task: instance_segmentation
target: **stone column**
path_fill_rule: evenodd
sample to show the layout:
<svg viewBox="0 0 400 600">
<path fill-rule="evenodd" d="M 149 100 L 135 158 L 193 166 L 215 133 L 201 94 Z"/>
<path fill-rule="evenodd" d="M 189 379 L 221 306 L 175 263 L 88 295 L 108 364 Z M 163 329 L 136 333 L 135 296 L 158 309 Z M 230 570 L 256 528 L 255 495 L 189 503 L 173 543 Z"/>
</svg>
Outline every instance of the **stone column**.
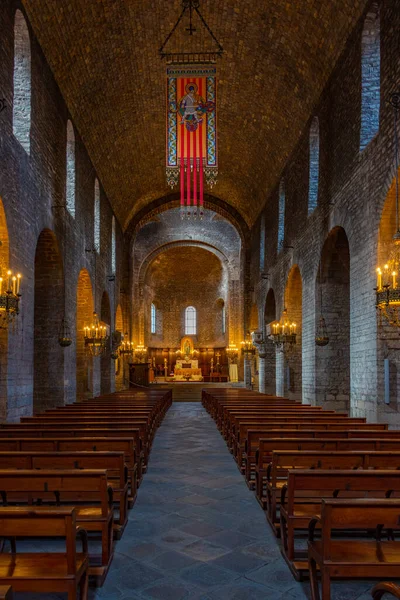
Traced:
<svg viewBox="0 0 400 600">
<path fill-rule="evenodd" d="M 259 392 L 265 395 L 266 391 L 266 366 L 267 348 L 265 343 L 258 344 L 259 364 Z"/>
<path fill-rule="evenodd" d="M 251 389 L 251 359 L 248 354 L 244 354 L 244 379 L 245 387 L 249 389 Z"/>
</svg>

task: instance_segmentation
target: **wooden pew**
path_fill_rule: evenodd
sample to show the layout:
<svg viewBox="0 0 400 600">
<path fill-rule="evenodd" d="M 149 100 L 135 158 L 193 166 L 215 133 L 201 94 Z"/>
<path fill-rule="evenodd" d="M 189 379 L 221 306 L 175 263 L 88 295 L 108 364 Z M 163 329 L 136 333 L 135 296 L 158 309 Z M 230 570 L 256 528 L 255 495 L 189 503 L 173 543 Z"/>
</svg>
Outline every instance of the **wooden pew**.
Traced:
<svg viewBox="0 0 400 600">
<path fill-rule="evenodd" d="M 76 522 L 85 530 L 101 534 L 102 548 L 101 557 L 90 556 L 89 573 L 94 579 L 97 585 L 102 585 L 107 573 L 113 557 L 113 522 L 114 518 L 112 489 L 108 484 L 105 470 L 53 470 L 0 470 L 0 487 L 3 504 L 12 503 L 22 505 L 31 504 L 37 502 L 51 502 L 61 505 L 65 503 L 75 505 Z M 54 497 L 49 501 L 49 495 Z"/>
<path fill-rule="evenodd" d="M 371 428 L 365 429 L 364 424 L 354 425 L 352 429 L 348 429 L 345 424 L 343 426 L 335 424 L 326 428 L 322 428 L 317 424 L 310 424 L 306 426 L 293 424 L 285 424 L 281 427 L 275 424 L 269 428 L 264 427 L 259 430 L 248 430 L 244 456 L 241 457 L 242 463 L 241 468 L 245 475 L 246 481 L 250 489 L 254 489 L 256 477 L 256 469 L 257 457 L 262 446 L 262 440 L 272 437 L 277 438 L 282 437 L 310 439 L 321 438 L 327 439 L 332 438 L 340 439 L 338 438 L 349 439 L 353 438 L 362 439 L 400 439 L 400 430 L 381 430 L 373 424 Z"/>
<path fill-rule="evenodd" d="M 273 451 L 270 464 L 268 466 L 265 486 L 256 490 L 257 498 L 263 509 L 267 511 L 267 518 L 275 533 L 279 535 L 279 518 L 278 513 L 281 491 L 287 480 L 289 470 L 296 469 L 321 469 L 325 470 L 332 469 L 346 470 L 351 469 L 366 469 L 395 470 L 400 468 L 400 443 L 399 452 L 377 452 L 364 450 L 352 451 L 317 450 L 311 451 Z"/>
<path fill-rule="evenodd" d="M 382 540 L 378 534 L 377 539 L 361 538 L 359 534 L 367 530 L 392 529 L 399 528 L 400 500 L 373 500 L 365 499 L 355 500 L 327 499 L 322 501 L 320 515 L 312 519 L 309 525 L 308 555 L 312 600 L 320 600 L 320 595 L 317 577 L 317 568 L 319 568 L 323 600 L 331 600 L 331 578 L 397 578 L 400 572 L 400 542 Z M 315 539 L 315 527 L 321 528 L 323 538 Z M 346 533 L 346 538 L 338 539 L 339 532 Z M 350 538 L 349 531 L 355 531 Z"/>
<path fill-rule="evenodd" d="M 55 593 L 68 593 L 68 600 L 77 600 L 80 587 L 80 600 L 87 600 L 88 594 L 88 552 L 86 532 L 76 525 L 76 511 L 72 508 L 35 508 L 31 507 L 26 509 L 16 508 L 0 508 L 0 531 L 4 537 L 16 538 L 12 553 L 0 553 L 0 585 L 5 586 L 12 586 L 16 592 Z M 44 553 L 40 552 L 30 553 L 18 552 L 18 537 L 64 537 L 66 542 L 66 551 L 62 553 L 48 552 Z M 83 548 L 81 553 L 77 551 L 76 542 L 77 535 L 81 536 Z M 8 600 L 13 596 L 5 595 Z"/>
<path fill-rule="evenodd" d="M 11 586 L 4 586 L 0 585 L 0 600 L 13 600 L 13 594 Z"/>
<path fill-rule="evenodd" d="M 307 529 L 310 519 L 321 514 L 321 500 L 329 498 L 361 498 L 367 495 L 371 498 L 384 498 L 400 492 L 400 471 L 380 470 L 373 471 L 367 470 L 304 470 L 298 469 L 289 471 L 287 484 L 282 488 L 280 514 L 281 523 L 282 553 L 296 579 L 300 579 L 307 574 L 308 564 L 304 560 L 304 553 L 295 547 L 296 534 Z"/>
<path fill-rule="evenodd" d="M 395 584 L 391 582 L 381 582 L 374 587 L 371 593 L 373 600 L 382 600 L 384 595 L 390 595 L 395 598 L 400 599 L 400 586 Z"/>
<path fill-rule="evenodd" d="M 118 509 L 119 515 L 114 524 L 114 539 L 120 539 L 127 523 L 128 511 L 128 470 L 123 452 L 16 452 L 0 452 L 0 470 L 11 469 L 11 470 L 22 469 L 68 470 L 75 469 L 105 469 L 107 473 L 107 480 L 113 491 L 114 502 Z"/>
</svg>

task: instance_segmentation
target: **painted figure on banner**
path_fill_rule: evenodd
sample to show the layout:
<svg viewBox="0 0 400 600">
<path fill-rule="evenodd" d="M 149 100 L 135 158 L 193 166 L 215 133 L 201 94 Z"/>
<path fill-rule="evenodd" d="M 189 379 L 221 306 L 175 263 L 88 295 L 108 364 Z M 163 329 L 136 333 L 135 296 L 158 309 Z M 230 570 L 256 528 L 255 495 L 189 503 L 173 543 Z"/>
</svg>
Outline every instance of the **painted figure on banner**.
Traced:
<svg viewBox="0 0 400 600">
<path fill-rule="evenodd" d="M 178 103 L 178 111 L 181 117 L 181 125 L 185 124 L 188 131 L 197 131 L 198 125 L 202 123 L 204 113 L 211 112 L 214 110 L 215 106 L 214 102 L 206 102 L 198 93 L 198 87 L 196 83 L 192 82 L 186 85 L 185 89 L 187 93 Z"/>
</svg>

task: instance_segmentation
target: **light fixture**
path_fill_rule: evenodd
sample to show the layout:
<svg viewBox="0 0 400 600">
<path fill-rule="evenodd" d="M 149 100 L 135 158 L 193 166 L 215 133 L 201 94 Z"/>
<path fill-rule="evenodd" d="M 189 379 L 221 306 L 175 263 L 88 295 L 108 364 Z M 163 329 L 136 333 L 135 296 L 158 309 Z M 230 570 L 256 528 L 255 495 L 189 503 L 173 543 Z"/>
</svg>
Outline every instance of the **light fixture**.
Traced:
<svg viewBox="0 0 400 600">
<path fill-rule="evenodd" d="M 63 318 L 60 326 L 58 338 L 58 342 L 61 347 L 67 347 L 71 345 L 72 343 L 72 339 L 70 329 L 68 324 L 65 318 Z"/>
<path fill-rule="evenodd" d="M 285 352 L 286 350 L 290 350 L 296 343 L 296 329 L 297 327 L 296 323 L 290 321 L 288 317 L 288 312 L 286 308 L 284 308 L 281 318 L 279 322 L 272 323 L 272 331 L 270 337 L 278 350 L 281 352 Z"/>
<path fill-rule="evenodd" d="M 237 346 L 233 343 L 230 343 L 228 347 L 227 349 L 226 347 L 226 353 L 230 364 L 233 364 L 236 359 L 237 359 L 238 355 L 238 350 Z"/>
<path fill-rule="evenodd" d="M 400 260 L 400 231 L 399 208 L 399 157 L 398 120 L 398 114 L 400 107 L 400 93 L 395 93 L 390 96 L 389 101 L 393 108 L 394 114 L 395 177 L 396 211 L 396 231 L 392 239 L 393 244 L 388 258 L 383 267 L 378 266 L 376 270 L 377 274 L 377 285 L 375 289 L 376 295 L 376 304 L 379 320 L 381 326 L 383 318 L 392 326 L 400 327 L 400 291 L 397 278 L 398 277 Z"/>
<path fill-rule="evenodd" d="M 246 335 L 246 339 L 241 342 L 241 352 L 247 359 L 250 355 L 254 355 L 256 350 L 253 344 L 253 342 L 249 330 Z"/>
<path fill-rule="evenodd" d="M 133 341 L 132 343 L 129 339 L 128 332 L 125 332 L 124 336 L 123 334 L 123 338 L 119 347 L 119 354 L 124 356 L 133 354 L 134 348 Z"/>
<path fill-rule="evenodd" d="M 87 352 L 92 356 L 97 357 L 102 355 L 106 350 L 107 344 L 109 337 L 106 326 L 100 324 L 98 315 L 95 311 L 93 314 L 93 320 L 90 326 L 84 326 L 84 341 Z"/>
<path fill-rule="evenodd" d="M 19 304 L 21 296 L 20 289 L 21 276 L 18 272 L 16 276 L 12 274 L 12 270 L 8 270 L 6 281 L 0 276 L 0 329 L 7 329 L 10 324 L 13 324 L 16 317 L 19 313 Z"/>
<path fill-rule="evenodd" d="M 143 344 L 139 344 L 134 350 L 135 355 L 139 362 L 140 363 L 145 361 L 141 359 L 144 359 L 147 353 L 147 349 Z"/>
</svg>

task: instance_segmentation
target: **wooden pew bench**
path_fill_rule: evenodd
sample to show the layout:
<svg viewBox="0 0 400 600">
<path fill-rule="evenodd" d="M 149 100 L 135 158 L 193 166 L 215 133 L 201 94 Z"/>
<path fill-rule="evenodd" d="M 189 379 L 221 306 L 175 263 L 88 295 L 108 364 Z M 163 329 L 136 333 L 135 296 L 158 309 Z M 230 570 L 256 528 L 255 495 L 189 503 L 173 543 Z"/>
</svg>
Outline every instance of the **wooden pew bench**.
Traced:
<svg viewBox="0 0 400 600">
<path fill-rule="evenodd" d="M 377 499 L 388 497 L 400 492 L 400 471 L 340 470 L 289 470 L 287 484 L 282 488 L 280 514 L 281 523 L 282 553 L 296 579 L 300 579 L 307 574 L 308 564 L 304 560 L 305 556 L 304 552 L 296 547 L 296 538 L 307 530 L 310 519 L 321 514 L 321 499 L 337 498 L 348 499 L 367 497 Z"/>
<path fill-rule="evenodd" d="M 312 600 L 320 600 L 320 595 L 317 576 L 318 568 L 321 578 L 322 599 L 331 600 L 331 578 L 356 579 L 354 578 L 399 578 L 400 568 L 400 542 L 381 540 L 378 534 L 377 539 L 363 538 L 362 535 L 366 530 L 393 529 L 399 528 L 400 500 L 372 500 L 366 499 L 354 500 L 328 499 L 322 501 L 320 515 L 312 519 L 309 525 L 308 555 Z M 322 533 L 321 539 L 316 539 L 316 527 L 320 528 Z M 346 535 L 339 538 L 340 532 Z"/>
<path fill-rule="evenodd" d="M 13 596 L 12 587 L 10 586 L 6 586 L 0 585 L 0 600 L 13 600 Z"/>
<path fill-rule="evenodd" d="M 113 491 L 114 503 L 118 510 L 118 519 L 115 519 L 114 528 L 114 539 L 120 539 L 127 523 L 128 513 L 128 470 L 125 460 L 124 452 L 42 452 L 0 452 L 0 470 L 35 469 L 69 470 L 74 469 L 105 469 L 107 474 L 107 480 Z"/>
<path fill-rule="evenodd" d="M 11 553 L 0 553 L 0 586 L 11 586 L 17 592 L 68 594 L 68 600 L 87 600 L 88 594 L 88 556 L 86 532 L 76 525 L 76 511 L 72 508 L 36 508 L 30 507 L 29 509 L 11 508 L 0 508 L 0 530 L 3 536 L 15 539 Z M 38 552 L 32 553 L 18 552 L 18 541 L 19 537 L 28 538 L 53 537 L 65 537 L 66 549 L 64 553 L 48 552 Z M 83 548 L 81 552 L 77 552 L 76 541 L 77 535 L 81 536 Z M 3 597 L 8 600 L 12 597 L 8 591 Z"/>
<path fill-rule="evenodd" d="M 394 598 L 400 599 L 400 586 L 395 584 L 391 582 L 381 582 L 374 587 L 371 593 L 373 600 L 381 600 L 386 595 L 390 595 Z"/>
<path fill-rule="evenodd" d="M 0 470 L 0 490 L 4 505 L 13 504 L 19 506 L 48 503 L 59 506 L 69 504 L 75 507 L 76 523 L 89 532 L 95 532 L 101 535 L 102 550 L 101 557 L 90 555 L 89 573 L 94 579 L 97 585 L 102 585 L 112 560 L 113 554 L 113 522 L 114 518 L 112 489 L 108 484 L 105 470 L 34 470 Z"/>
</svg>

